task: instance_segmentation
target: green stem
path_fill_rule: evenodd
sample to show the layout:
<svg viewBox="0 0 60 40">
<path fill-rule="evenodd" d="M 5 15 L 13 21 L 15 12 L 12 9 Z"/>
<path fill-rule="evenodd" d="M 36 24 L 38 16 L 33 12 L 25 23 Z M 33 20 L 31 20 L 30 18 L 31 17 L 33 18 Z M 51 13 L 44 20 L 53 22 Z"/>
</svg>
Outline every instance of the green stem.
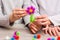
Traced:
<svg viewBox="0 0 60 40">
<path fill-rule="evenodd" d="M 30 22 L 34 22 L 35 19 L 34 14 L 31 14 L 30 17 Z"/>
</svg>

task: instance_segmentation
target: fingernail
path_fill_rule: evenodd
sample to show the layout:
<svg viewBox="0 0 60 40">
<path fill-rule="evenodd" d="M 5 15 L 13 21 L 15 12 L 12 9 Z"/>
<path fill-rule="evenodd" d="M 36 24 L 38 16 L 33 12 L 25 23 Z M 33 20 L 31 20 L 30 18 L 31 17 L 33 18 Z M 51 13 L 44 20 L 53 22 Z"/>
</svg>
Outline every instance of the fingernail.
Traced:
<svg viewBox="0 0 60 40">
<path fill-rule="evenodd" d="M 33 31 L 34 34 L 37 32 Z"/>
</svg>

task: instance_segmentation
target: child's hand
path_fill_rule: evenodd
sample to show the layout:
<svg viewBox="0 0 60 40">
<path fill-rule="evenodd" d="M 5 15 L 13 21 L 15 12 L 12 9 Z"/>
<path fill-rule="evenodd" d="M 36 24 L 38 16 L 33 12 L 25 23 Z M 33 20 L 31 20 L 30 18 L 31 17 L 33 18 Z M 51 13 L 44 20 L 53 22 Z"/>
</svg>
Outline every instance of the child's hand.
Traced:
<svg viewBox="0 0 60 40">
<path fill-rule="evenodd" d="M 37 17 L 36 16 L 36 20 L 38 23 L 36 24 L 44 25 L 44 26 L 48 25 L 52 24 L 51 23 L 47 15 L 42 15 Z"/>
<path fill-rule="evenodd" d="M 33 34 L 36 33 L 41 29 L 39 25 L 38 27 L 35 22 L 35 25 L 34 23 L 30 23 L 29 26 L 30 29 Z"/>
<path fill-rule="evenodd" d="M 37 32 L 38 30 L 36 25 L 32 23 L 30 23 L 29 26 L 30 29 L 33 34 Z"/>
<path fill-rule="evenodd" d="M 26 16 L 27 14 L 25 10 L 23 9 L 22 9 L 16 8 L 18 9 L 14 9 L 12 12 L 12 15 L 11 13 L 9 20 L 10 18 L 10 22 L 13 22 L 21 18 L 22 17 Z"/>
<path fill-rule="evenodd" d="M 57 27 L 47 27 L 42 29 L 44 30 L 46 34 L 48 34 L 52 36 L 59 36 L 59 33 L 60 29 L 57 25 Z"/>
</svg>

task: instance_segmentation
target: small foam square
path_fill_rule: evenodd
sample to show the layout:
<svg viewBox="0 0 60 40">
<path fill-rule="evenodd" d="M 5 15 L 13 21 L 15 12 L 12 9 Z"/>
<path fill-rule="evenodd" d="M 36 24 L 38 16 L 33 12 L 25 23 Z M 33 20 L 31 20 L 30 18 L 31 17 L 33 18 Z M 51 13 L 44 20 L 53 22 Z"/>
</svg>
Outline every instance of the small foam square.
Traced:
<svg viewBox="0 0 60 40">
<path fill-rule="evenodd" d="M 40 39 L 41 37 L 41 35 L 39 34 L 37 34 L 37 39 Z"/>
<path fill-rule="evenodd" d="M 60 36 L 59 37 L 58 35 L 57 40 L 60 40 Z"/>
<path fill-rule="evenodd" d="M 47 38 L 47 40 L 51 40 L 51 38 Z"/>
</svg>

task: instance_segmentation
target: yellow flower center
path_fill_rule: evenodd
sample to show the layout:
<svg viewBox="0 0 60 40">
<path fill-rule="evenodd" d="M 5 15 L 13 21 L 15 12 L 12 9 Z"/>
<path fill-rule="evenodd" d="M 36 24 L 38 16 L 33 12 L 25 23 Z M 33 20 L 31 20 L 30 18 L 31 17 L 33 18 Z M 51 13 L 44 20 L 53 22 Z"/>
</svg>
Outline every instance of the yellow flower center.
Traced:
<svg viewBox="0 0 60 40">
<path fill-rule="evenodd" d="M 33 10 L 31 9 L 28 11 L 33 12 Z"/>
</svg>

